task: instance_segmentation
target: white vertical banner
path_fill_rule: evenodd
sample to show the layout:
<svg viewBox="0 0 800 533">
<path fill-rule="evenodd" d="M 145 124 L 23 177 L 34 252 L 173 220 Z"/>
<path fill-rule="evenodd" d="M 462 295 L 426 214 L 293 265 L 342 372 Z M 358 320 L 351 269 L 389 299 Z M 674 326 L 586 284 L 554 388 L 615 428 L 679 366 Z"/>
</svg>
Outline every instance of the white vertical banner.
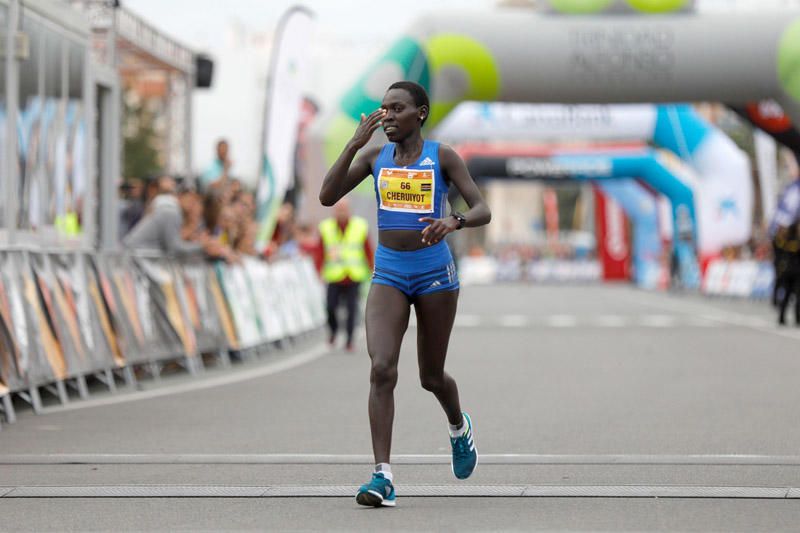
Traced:
<svg viewBox="0 0 800 533">
<path fill-rule="evenodd" d="M 278 208 L 294 180 L 294 162 L 303 93 L 308 78 L 309 64 L 307 57 L 313 29 L 313 13 L 304 7 L 294 6 L 286 12 L 279 23 L 273 48 L 268 78 L 262 144 L 261 165 L 257 187 L 257 218 L 259 229 L 256 240 L 256 250 L 263 250 L 273 232 Z"/>
<path fill-rule="evenodd" d="M 777 188 L 778 171 L 777 166 L 777 146 L 775 140 L 769 135 L 758 129 L 754 129 L 754 146 L 759 179 L 763 220 L 765 225 L 769 224 L 776 208 L 777 198 L 778 195 Z"/>
</svg>

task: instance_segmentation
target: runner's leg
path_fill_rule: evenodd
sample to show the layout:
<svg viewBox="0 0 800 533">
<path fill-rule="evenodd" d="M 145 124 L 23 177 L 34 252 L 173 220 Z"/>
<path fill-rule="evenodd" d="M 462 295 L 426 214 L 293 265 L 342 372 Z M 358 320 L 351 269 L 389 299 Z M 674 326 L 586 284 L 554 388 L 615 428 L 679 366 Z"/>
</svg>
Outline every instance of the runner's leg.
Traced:
<svg viewBox="0 0 800 533">
<path fill-rule="evenodd" d="M 390 463 L 391 442 L 394 411 L 394 399 L 393 392 L 397 382 L 397 367 L 402 339 L 408 325 L 410 306 L 406 295 L 395 287 L 373 283 L 369 292 L 366 309 L 366 322 L 367 348 L 371 359 L 370 390 L 368 407 L 375 463 Z"/>
<path fill-rule="evenodd" d="M 451 425 L 461 425 L 462 415 L 456 382 L 444 369 L 449 340 L 457 309 L 458 290 L 453 291 L 441 291 L 417 297 L 414 305 L 417 318 L 417 340 L 418 360 L 421 384 L 423 388 L 433 393 L 442 406 Z"/>
</svg>

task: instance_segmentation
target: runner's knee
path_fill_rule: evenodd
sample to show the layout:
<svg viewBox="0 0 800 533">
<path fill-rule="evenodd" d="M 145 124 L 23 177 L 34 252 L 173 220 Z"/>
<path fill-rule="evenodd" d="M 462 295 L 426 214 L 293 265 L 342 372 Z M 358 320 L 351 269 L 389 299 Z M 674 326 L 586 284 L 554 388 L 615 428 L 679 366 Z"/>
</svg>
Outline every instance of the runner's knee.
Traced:
<svg viewBox="0 0 800 533">
<path fill-rule="evenodd" d="M 370 383 L 379 387 L 389 387 L 394 388 L 398 379 L 398 375 L 397 366 L 393 364 L 381 363 L 377 363 L 373 362 L 370 375 Z"/>
<path fill-rule="evenodd" d="M 420 380 L 422 388 L 432 393 L 436 394 L 444 389 L 445 383 L 444 374 L 436 376 L 428 375 L 420 375 Z"/>
</svg>

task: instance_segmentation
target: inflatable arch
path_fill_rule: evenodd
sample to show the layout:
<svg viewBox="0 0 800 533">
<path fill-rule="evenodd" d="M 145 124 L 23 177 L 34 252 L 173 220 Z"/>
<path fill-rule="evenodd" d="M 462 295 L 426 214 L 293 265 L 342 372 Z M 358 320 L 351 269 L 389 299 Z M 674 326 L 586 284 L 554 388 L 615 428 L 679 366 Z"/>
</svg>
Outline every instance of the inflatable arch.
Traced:
<svg viewBox="0 0 800 533">
<path fill-rule="evenodd" d="M 628 217 L 633 227 L 632 251 L 633 279 L 638 286 L 645 288 L 656 288 L 662 281 L 661 261 L 663 252 L 659 229 L 657 195 L 634 179 L 621 179 L 617 180 L 593 180 L 593 186 L 605 197 L 614 200 Z M 541 158 L 543 162 L 542 169 L 544 171 L 546 158 L 554 152 L 554 146 L 466 143 L 453 146 L 467 163 L 474 157 L 491 157 L 495 158 L 512 157 Z M 645 148 L 644 144 L 621 143 L 606 143 L 580 147 L 563 147 L 561 152 L 580 153 L 585 155 L 589 152 L 638 152 Z M 549 178 L 543 172 L 542 179 Z"/>
<path fill-rule="evenodd" d="M 433 133 L 434 138 L 456 145 L 477 141 L 539 141 L 627 141 L 638 140 L 648 142 L 667 150 L 685 162 L 688 168 L 671 168 L 676 176 L 694 189 L 698 221 L 698 246 L 702 258 L 717 256 L 724 246 L 741 245 L 750 237 L 752 226 L 753 194 L 749 158 L 726 135 L 708 123 L 688 105 L 660 105 L 638 104 L 593 105 L 520 104 L 464 102 L 449 114 Z"/>
<path fill-rule="evenodd" d="M 361 114 L 376 109 L 387 86 L 398 79 L 415 80 L 427 88 L 431 97 L 431 113 L 427 125 L 432 128 L 458 104 L 465 100 L 488 101 L 578 103 L 717 101 L 738 105 L 769 98 L 776 100 L 796 123 L 800 123 L 800 12 L 757 12 L 730 14 L 692 13 L 692 2 L 673 0 L 584 1 L 554 0 L 548 4 L 552 14 L 527 8 L 507 8 L 484 12 L 443 12 L 424 15 L 379 58 L 344 96 L 337 107 L 328 111 L 317 123 L 312 134 L 315 155 L 309 163 L 308 174 L 315 185 L 354 131 Z M 661 14 L 654 16 L 620 15 L 620 11 Z M 554 12 L 586 14 L 590 16 L 562 16 Z"/>
<path fill-rule="evenodd" d="M 656 198 L 644 187 L 637 181 L 633 179 L 612 180 L 606 180 L 595 182 L 595 187 L 608 197 L 617 202 L 629 218 L 633 229 L 632 242 L 633 280 L 641 288 L 654 289 L 661 285 L 663 276 L 662 257 L 663 249 L 659 234 L 657 206 Z"/>
<path fill-rule="evenodd" d="M 466 164 L 474 177 L 505 178 L 566 178 L 582 180 L 599 180 L 637 178 L 650 187 L 667 197 L 671 201 L 674 235 L 673 250 L 679 265 L 679 273 L 682 285 L 691 288 L 697 288 L 701 279 L 695 248 L 697 240 L 693 191 L 666 167 L 657 151 L 650 149 L 593 154 L 560 152 L 547 158 L 537 157 L 474 157 Z"/>
</svg>

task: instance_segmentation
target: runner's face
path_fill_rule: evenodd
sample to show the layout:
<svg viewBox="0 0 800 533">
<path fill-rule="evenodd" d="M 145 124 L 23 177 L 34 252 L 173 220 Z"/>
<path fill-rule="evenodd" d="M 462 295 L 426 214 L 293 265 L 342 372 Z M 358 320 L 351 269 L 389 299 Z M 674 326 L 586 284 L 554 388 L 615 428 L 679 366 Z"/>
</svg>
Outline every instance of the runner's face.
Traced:
<svg viewBox="0 0 800 533">
<path fill-rule="evenodd" d="M 386 114 L 382 121 L 384 131 L 390 141 L 397 142 L 404 139 L 416 131 L 420 130 L 421 120 L 421 115 L 424 110 L 417 107 L 414 102 L 412 97 L 406 90 L 400 89 L 391 89 L 386 93 L 380 108 L 386 110 Z"/>
</svg>

